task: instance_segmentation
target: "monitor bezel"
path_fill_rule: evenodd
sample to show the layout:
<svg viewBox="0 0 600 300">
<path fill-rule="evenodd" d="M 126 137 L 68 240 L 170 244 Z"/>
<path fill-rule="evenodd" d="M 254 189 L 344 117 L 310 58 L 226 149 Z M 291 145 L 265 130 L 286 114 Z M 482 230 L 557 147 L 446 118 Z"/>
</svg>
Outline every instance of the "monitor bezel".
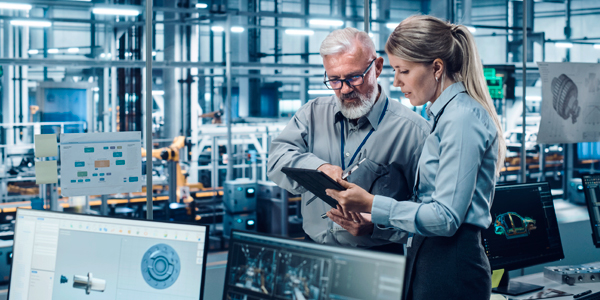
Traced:
<svg viewBox="0 0 600 300">
<path fill-rule="evenodd" d="M 406 271 L 406 256 L 404 255 L 381 252 L 340 245 L 332 245 L 320 244 L 302 239 L 297 239 L 281 236 L 243 230 L 233 229 L 230 236 L 228 254 L 223 289 L 222 299 L 226 300 L 226 293 L 228 289 L 228 281 L 230 273 L 230 269 L 229 267 L 232 263 L 233 256 L 229 255 L 233 248 L 232 247 L 237 233 L 247 234 L 259 237 L 273 238 L 281 240 L 284 242 L 290 242 L 291 245 L 296 245 L 319 250 L 319 248 L 330 248 L 335 249 L 337 253 L 343 254 L 347 253 L 353 255 L 361 254 L 367 257 L 371 257 L 375 254 L 383 257 L 396 258 L 400 258 L 404 267 L 402 280 L 405 281 Z M 405 287 L 403 282 L 401 293 L 402 295 L 405 291 Z"/>
<path fill-rule="evenodd" d="M 581 174 L 582 183 L 584 191 L 586 206 L 588 208 L 589 220 L 591 225 L 592 235 L 592 239 L 593 243 L 596 248 L 600 248 L 600 239 L 596 239 L 596 232 L 597 230 L 600 235 L 600 227 L 595 226 L 594 221 L 593 209 L 591 201 L 589 199 L 590 195 L 588 190 L 585 186 L 584 179 L 585 181 L 585 177 L 589 177 L 596 176 L 600 178 L 600 174 Z"/>
<path fill-rule="evenodd" d="M 180 222 L 175 222 L 158 220 L 136 219 L 111 216 L 106 216 L 86 214 L 70 212 L 62 212 L 45 210 L 41 210 L 38 212 L 50 213 L 58 215 L 72 215 L 90 217 L 97 217 L 103 219 L 113 219 L 133 221 L 147 221 L 151 223 L 160 223 L 181 225 L 205 227 L 204 251 L 202 273 L 201 275 L 200 296 L 199 300 L 202 300 L 204 295 L 204 290 L 206 271 L 207 251 L 207 245 L 209 241 L 209 225 L 195 224 Z M 18 219 L 19 211 L 37 211 L 24 208 L 17 208 L 15 216 L 15 225 L 14 230 L 15 234 L 13 240 L 13 256 L 11 261 L 8 285 L 7 300 L 10 300 L 10 289 L 12 281 L 12 274 L 14 262 L 14 258 L 16 251 L 16 247 Z"/>
<path fill-rule="evenodd" d="M 524 263 L 523 261 L 517 262 L 508 262 L 497 264 L 493 264 L 493 259 L 488 259 L 491 269 L 494 270 L 502 269 L 509 270 L 513 270 L 520 269 L 546 263 L 557 261 L 564 259 L 564 250 L 562 244 L 562 239 L 560 235 L 560 230 L 558 220 L 556 219 L 556 224 L 560 242 L 560 253 L 552 254 L 545 255 L 540 257 L 534 257 L 527 259 Z M 525 188 L 537 186 L 546 186 L 549 192 L 551 190 L 548 182 L 537 182 L 535 183 L 522 183 L 501 185 L 497 185 L 494 192 L 494 202 L 498 189 L 501 188 L 502 189 L 514 187 L 521 187 Z M 556 211 L 554 204 L 554 197 L 550 194 L 552 206 L 554 210 L 556 218 Z M 489 225 L 492 226 L 494 221 L 492 216 L 492 223 Z M 482 237 L 482 244 L 483 242 L 483 235 Z M 493 201 L 492 204 L 493 207 Z M 491 206 L 490 209 L 491 212 Z"/>
</svg>

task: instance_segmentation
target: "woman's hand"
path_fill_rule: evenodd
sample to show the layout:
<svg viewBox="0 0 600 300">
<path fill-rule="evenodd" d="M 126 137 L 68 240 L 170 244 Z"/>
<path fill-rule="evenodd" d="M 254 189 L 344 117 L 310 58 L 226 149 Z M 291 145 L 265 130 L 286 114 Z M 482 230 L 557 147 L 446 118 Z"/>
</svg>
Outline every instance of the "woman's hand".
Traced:
<svg viewBox="0 0 600 300">
<path fill-rule="evenodd" d="M 347 189 L 343 191 L 339 191 L 331 189 L 326 190 L 326 194 L 338 201 L 343 210 L 349 212 L 371 212 L 372 205 L 374 196 L 355 184 L 344 181 L 345 180 L 338 179 L 337 182 L 345 188 Z"/>
</svg>

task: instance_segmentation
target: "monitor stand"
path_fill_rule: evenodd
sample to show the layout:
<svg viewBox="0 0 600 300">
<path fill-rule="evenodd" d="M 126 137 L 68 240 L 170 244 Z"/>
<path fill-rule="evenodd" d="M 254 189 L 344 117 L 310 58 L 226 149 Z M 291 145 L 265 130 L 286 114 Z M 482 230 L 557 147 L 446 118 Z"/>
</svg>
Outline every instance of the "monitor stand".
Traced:
<svg viewBox="0 0 600 300">
<path fill-rule="evenodd" d="M 543 289 L 545 287 L 542 286 L 531 284 L 514 281 L 510 281 L 508 271 L 506 270 L 503 275 L 501 279 L 500 283 L 498 287 L 492 289 L 493 292 L 498 293 L 514 296 L 523 294 Z"/>
</svg>

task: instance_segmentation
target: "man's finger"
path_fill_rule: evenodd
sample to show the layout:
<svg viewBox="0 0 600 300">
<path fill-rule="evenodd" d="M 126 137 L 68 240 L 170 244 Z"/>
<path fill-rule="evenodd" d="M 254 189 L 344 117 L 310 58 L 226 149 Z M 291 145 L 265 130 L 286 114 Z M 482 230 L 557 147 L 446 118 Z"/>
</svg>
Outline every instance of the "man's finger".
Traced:
<svg viewBox="0 0 600 300">
<path fill-rule="evenodd" d="M 338 179 L 337 182 L 343 187 L 347 189 L 351 188 L 352 184 L 344 180 L 340 179 Z"/>
</svg>

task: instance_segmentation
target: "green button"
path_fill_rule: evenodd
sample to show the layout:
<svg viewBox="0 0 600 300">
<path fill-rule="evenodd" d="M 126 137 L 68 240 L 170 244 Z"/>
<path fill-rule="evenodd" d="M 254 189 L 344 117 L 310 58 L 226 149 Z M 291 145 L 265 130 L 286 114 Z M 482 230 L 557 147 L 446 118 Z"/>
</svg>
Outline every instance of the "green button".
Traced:
<svg viewBox="0 0 600 300">
<path fill-rule="evenodd" d="M 92 147 L 85 147 L 84 150 L 85 153 L 92 153 L 94 152 L 94 148 Z"/>
<path fill-rule="evenodd" d="M 122 152 L 114 152 L 113 155 L 113 157 L 122 157 Z"/>
<path fill-rule="evenodd" d="M 85 162 L 75 162 L 75 167 L 83 167 L 85 166 Z"/>
<path fill-rule="evenodd" d="M 125 160 L 116 160 L 116 165 L 125 165 Z"/>
<path fill-rule="evenodd" d="M 117 149 L 122 149 L 122 146 L 117 146 Z"/>
<path fill-rule="evenodd" d="M 79 171 L 81 172 L 77 172 L 77 176 L 80 177 L 86 177 L 88 173 L 87 171 Z"/>
</svg>

